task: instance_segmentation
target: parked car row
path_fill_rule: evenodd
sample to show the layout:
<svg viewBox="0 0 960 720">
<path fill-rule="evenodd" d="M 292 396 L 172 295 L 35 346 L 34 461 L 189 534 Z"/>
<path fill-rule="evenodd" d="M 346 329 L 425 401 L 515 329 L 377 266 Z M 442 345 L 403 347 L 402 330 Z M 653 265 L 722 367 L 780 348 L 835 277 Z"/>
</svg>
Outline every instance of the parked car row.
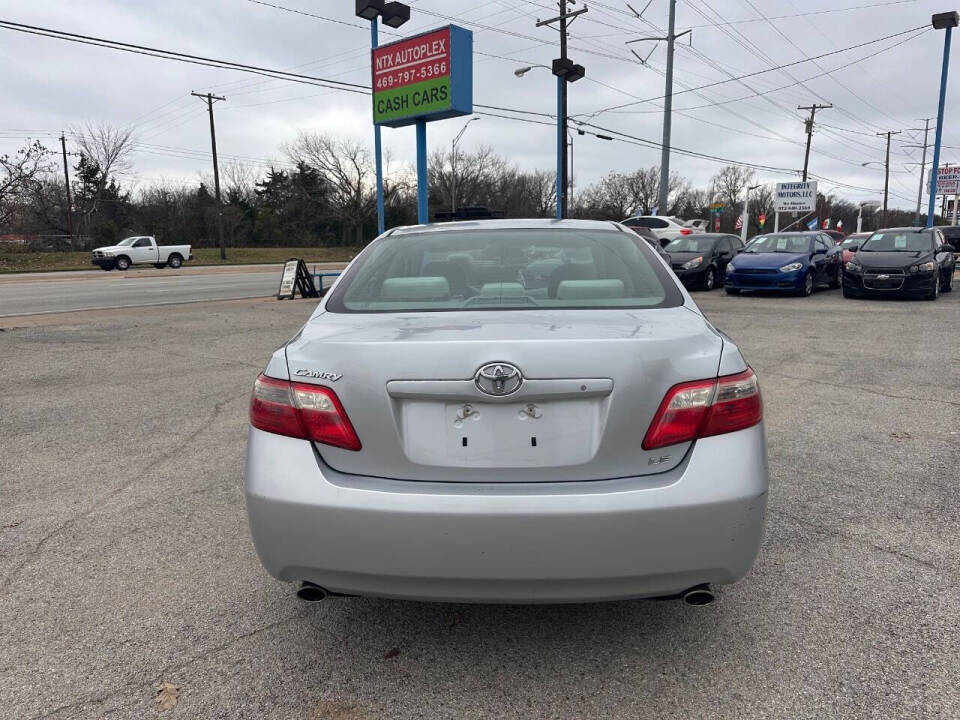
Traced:
<svg viewBox="0 0 960 720">
<path fill-rule="evenodd" d="M 895 228 L 849 235 L 837 244 L 830 231 L 781 232 L 755 236 L 744 246 L 738 236 L 718 233 L 696 233 L 676 237 L 661 249 L 653 229 L 633 224 L 631 229 L 657 250 L 687 288 L 708 291 L 722 285 L 728 294 L 735 295 L 745 291 L 775 291 L 810 296 L 819 285 L 842 289 L 845 297 L 904 295 L 925 297 L 932 300 L 951 289 L 956 265 L 955 248 L 949 244 L 943 228 Z"/>
</svg>

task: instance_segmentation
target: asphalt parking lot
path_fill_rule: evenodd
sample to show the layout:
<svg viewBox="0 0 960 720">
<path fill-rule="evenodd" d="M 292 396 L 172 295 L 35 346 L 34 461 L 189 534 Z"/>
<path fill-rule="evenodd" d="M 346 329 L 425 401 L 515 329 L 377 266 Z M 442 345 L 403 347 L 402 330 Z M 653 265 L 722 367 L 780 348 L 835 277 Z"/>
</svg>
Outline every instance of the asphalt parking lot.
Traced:
<svg viewBox="0 0 960 720">
<path fill-rule="evenodd" d="M 960 579 L 960 291 L 931 302 L 853 301 L 825 289 L 808 298 L 694 295 L 713 322 L 737 341 L 762 380 L 772 478 L 766 539 L 754 570 L 743 582 L 722 589 L 717 603 L 705 608 L 651 601 L 572 606 L 460 606 L 339 598 L 307 606 L 261 569 L 249 538 L 241 487 L 250 385 L 271 351 L 296 332 L 314 303 L 265 300 L 64 318 L 62 323 L 0 331 L 0 444 L 0 718 L 289 718 L 355 720 L 416 717 L 567 718 L 954 718 L 960 716 L 960 605 L 956 601 Z M 158 715 L 153 688 L 162 681 L 180 687 L 178 707 Z"/>
</svg>

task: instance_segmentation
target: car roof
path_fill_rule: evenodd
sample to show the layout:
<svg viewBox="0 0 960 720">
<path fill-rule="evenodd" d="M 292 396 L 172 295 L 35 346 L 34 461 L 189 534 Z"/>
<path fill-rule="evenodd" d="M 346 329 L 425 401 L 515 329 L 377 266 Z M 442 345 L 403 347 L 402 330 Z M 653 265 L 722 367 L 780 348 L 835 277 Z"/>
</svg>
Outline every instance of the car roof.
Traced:
<svg viewBox="0 0 960 720">
<path fill-rule="evenodd" d="M 782 232 L 764 233 L 760 233 L 760 235 L 767 236 L 804 236 L 813 234 L 822 231 L 816 230 L 808 230 L 806 231 L 788 231 Z"/>
<path fill-rule="evenodd" d="M 903 227 L 891 227 L 889 228 L 884 228 L 873 231 L 875 233 L 900 232 L 906 233 L 908 232 L 921 233 L 928 232 L 931 228 Z"/>
<path fill-rule="evenodd" d="M 395 228 L 389 232 L 390 236 L 425 233 L 444 232 L 459 230 L 500 230 L 523 229 L 558 229 L 622 231 L 618 224 L 612 221 L 577 220 L 535 219 L 495 219 L 493 220 L 473 220 L 421 225 L 402 226 Z"/>
</svg>

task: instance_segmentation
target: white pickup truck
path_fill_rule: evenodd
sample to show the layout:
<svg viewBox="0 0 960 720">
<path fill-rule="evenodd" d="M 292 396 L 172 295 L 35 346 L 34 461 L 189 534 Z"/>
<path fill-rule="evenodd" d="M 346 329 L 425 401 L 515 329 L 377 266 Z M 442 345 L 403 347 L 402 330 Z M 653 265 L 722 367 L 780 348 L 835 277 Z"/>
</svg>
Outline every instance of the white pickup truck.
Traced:
<svg viewBox="0 0 960 720">
<path fill-rule="evenodd" d="M 92 263 L 108 271 L 113 269 L 126 270 L 132 265 L 143 264 L 152 264 L 158 269 L 167 266 L 175 269 L 180 267 L 184 261 L 193 259 L 190 245 L 158 246 L 154 237 L 148 236 L 133 236 L 120 241 L 117 245 L 97 248 L 92 251 Z"/>
</svg>

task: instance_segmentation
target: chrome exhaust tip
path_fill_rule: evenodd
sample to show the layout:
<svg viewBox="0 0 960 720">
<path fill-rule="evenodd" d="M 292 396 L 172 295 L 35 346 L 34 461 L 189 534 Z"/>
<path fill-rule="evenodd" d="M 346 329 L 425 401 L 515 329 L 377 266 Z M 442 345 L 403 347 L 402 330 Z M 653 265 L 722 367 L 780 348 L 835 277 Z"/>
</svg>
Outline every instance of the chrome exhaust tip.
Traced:
<svg viewBox="0 0 960 720">
<path fill-rule="evenodd" d="M 690 605 L 699 606 L 703 606 L 711 604 L 715 601 L 715 596 L 712 590 L 708 584 L 704 584 L 693 587 L 681 594 L 681 597 L 684 602 Z"/>
<path fill-rule="evenodd" d="M 325 589 L 315 584 L 303 580 L 300 588 L 296 592 L 297 597 L 307 602 L 319 602 L 326 598 L 328 594 Z"/>
</svg>

